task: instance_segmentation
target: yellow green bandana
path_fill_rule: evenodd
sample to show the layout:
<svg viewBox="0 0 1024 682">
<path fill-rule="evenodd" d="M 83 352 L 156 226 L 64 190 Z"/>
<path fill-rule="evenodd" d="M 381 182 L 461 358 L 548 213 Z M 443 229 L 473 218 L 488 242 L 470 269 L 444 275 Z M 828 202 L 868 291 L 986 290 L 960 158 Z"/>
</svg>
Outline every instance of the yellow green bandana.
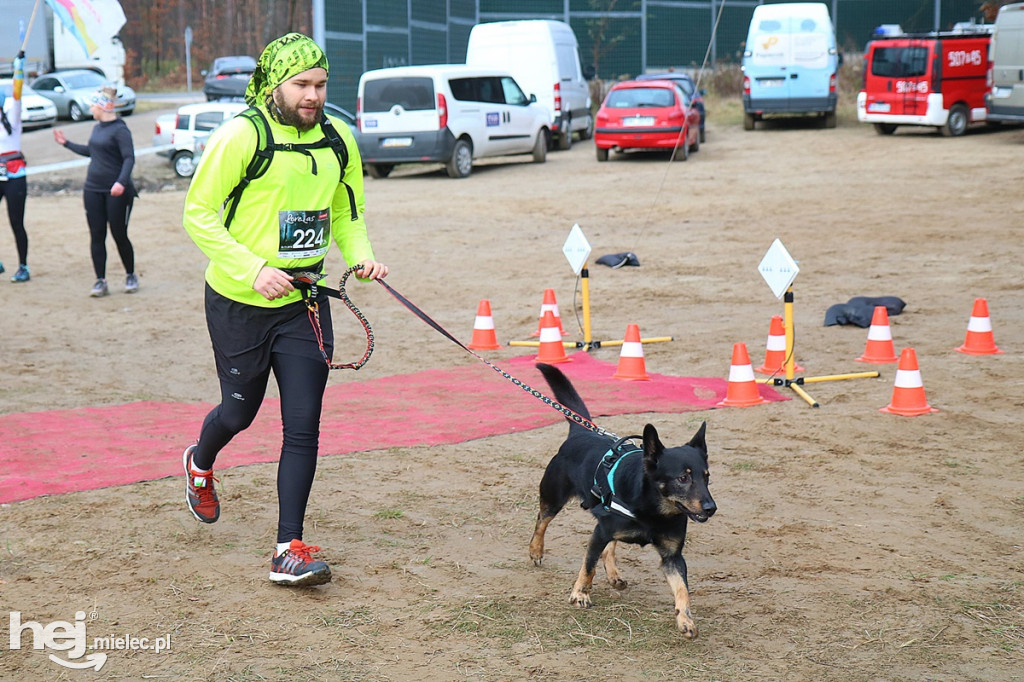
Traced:
<svg viewBox="0 0 1024 682">
<path fill-rule="evenodd" d="M 298 33 L 289 33 L 269 43 L 259 57 L 256 68 L 246 88 L 245 101 L 251 106 L 270 103 L 273 89 L 290 78 L 309 69 L 318 67 L 328 70 L 328 61 L 323 51 L 311 38 Z"/>
</svg>

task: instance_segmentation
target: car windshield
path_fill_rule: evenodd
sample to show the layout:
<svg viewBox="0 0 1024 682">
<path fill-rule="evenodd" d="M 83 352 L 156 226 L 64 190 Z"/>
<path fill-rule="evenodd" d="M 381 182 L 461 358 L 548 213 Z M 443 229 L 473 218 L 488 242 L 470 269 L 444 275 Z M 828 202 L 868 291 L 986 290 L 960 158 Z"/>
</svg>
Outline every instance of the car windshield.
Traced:
<svg viewBox="0 0 1024 682">
<path fill-rule="evenodd" d="M 102 87 L 106 83 L 100 75 L 93 72 L 83 72 L 83 73 L 66 76 L 65 80 L 69 89 L 98 88 Z"/>
<path fill-rule="evenodd" d="M 614 90 L 609 94 L 606 106 L 613 108 L 660 108 L 669 107 L 674 104 L 674 97 L 672 92 L 665 88 L 624 88 L 618 90 Z"/>
</svg>

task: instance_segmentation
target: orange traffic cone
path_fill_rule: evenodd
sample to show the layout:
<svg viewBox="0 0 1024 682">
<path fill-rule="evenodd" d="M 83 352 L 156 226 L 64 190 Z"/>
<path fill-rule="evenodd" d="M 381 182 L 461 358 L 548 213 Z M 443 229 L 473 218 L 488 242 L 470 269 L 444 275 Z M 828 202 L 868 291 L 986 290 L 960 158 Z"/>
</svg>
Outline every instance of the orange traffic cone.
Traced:
<svg viewBox="0 0 1024 682">
<path fill-rule="evenodd" d="M 612 376 L 617 379 L 646 381 L 651 379 L 646 371 L 640 334 L 638 324 L 628 324 L 623 343 L 621 347 L 619 363 L 616 371 Z"/>
<path fill-rule="evenodd" d="M 784 370 L 784 365 L 786 358 L 786 339 L 784 325 L 782 316 L 773 316 L 771 319 L 764 364 L 754 371 L 764 374 L 776 374 Z M 805 371 L 802 367 L 796 365 L 794 360 L 794 370 L 798 372 Z"/>
<path fill-rule="evenodd" d="M 904 348 L 901 354 L 895 378 L 894 387 L 891 403 L 880 411 L 903 416 L 917 416 L 939 411 L 928 406 L 915 352 L 913 348 Z"/>
<path fill-rule="evenodd" d="M 875 306 L 864 354 L 855 360 L 876 364 L 896 362 L 900 359 L 896 357 L 888 320 L 887 310 L 885 306 Z"/>
<path fill-rule="evenodd" d="M 1004 353 L 995 344 L 986 298 L 977 298 L 974 303 L 973 309 L 968 325 L 965 341 L 963 345 L 955 349 L 960 352 L 976 355 Z"/>
<path fill-rule="evenodd" d="M 558 324 L 550 310 L 545 312 L 541 322 L 541 330 L 539 342 L 539 351 L 535 361 L 552 364 L 572 361 L 566 354 Z"/>
<path fill-rule="evenodd" d="M 467 347 L 476 350 L 492 350 L 499 349 L 501 346 L 497 343 L 494 324 L 489 300 L 485 299 L 479 302 L 474 324 L 472 339 Z"/>
<path fill-rule="evenodd" d="M 760 396 L 747 350 L 744 343 L 734 343 L 731 364 L 729 375 L 726 398 L 716 406 L 726 406 L 743 407 L 752 406 L 769 402 Z"/>
<path fill-rule="evenodd" d="M 544 291 L 542 304 L 539 315 L 539 320 L 538 329 L 531 336 L 536 337 L 540 336 L 544 325 L 543 320 L 545 312 L 552 312 L 562 338 L 567 335 L 562 324 L 556 299 L 554 290 L 549 288 Z"/>
</svg>

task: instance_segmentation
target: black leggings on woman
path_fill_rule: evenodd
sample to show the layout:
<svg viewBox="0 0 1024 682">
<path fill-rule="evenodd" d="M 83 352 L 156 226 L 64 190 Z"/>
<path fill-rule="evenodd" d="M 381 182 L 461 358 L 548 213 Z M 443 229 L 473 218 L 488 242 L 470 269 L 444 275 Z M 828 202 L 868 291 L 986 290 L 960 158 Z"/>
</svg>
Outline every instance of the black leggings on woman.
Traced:
<svg viewBox="0 0 1024 682">
<path fill-rule="evenodd" d="M 114 197 L 107 192 L 83 191 L 83 198 L 91 239 L 91 253 L 95 274 L 98 279 L 105 279 L 107 254 L 105 245 L 108 225 L 127 275 L 134 272 L 134 249 L 128 238 L 127 232 L 130 215 L 135 197 L 127 189 L 122 195 Z"/>
<path fill-rule="evenodd" d="M 271 356 L 271 366 L 279 387 L 283 433 L 283 442 L 277 478 L 279 505 L 278 542 L 283 543 L 302 538 L 304 516 L 316 468 L 321 408 L 329 371 L 326 363 L 305 357 L 274 352 Z M 193 456 L 193 466 L 202 469 L 212 469 L 217 454 L 237 434 L 250 426 L 262 404 L 271 368 L 248 383 L 234 384 L 221 380 L 221 403 L 207 415 L 202 428 L 197 449 Z"/>
<path fill-rule="evenodd" d="M 7 212 L 11 227 L 13 231 L 20 264 L 27 264 L 28 240 L 24 224 L 24 220 L 27 192 L 27 180 L 25 176 L 14 178 L 10 178 L 0 184 L 0 196 L 7 200 Z"/>
</svg>

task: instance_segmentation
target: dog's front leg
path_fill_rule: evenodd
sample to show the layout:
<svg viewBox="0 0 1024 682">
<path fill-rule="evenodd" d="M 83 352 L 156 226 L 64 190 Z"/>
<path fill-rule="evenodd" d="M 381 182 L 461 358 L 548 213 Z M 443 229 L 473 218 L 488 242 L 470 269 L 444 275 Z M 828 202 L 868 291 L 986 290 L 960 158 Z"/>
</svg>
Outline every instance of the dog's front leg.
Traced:
<svg viewBox="0 0 1024 682">
<path fill-rule="evenodd" d="M 623 590 L 627 588 L 628 584 L 626 580 L 622 579 L 616 565 L 614 553 L 618 542 L 613 539 L 604 550 L 601 556 L 604 563 L 607 578 L 611 586 L 617 590 Z"/>
<path fill-rule="evenodd" d="M 573 587 L 570 597 L 570 603 L 583 608 L 588 608 L 592 606 L 590 594 L 598 560 L 609 543 L 609 541 L 601 531 L 600 524 L 595 529 L 590 540 L 585 558 L 577 579 Z"/>
<path fill-rule="evenodd" d="M 674 597 L 677 626 L 688 639 L 697 638 L 698 632 L 690 611 L 690 599 L 686 577 L 687 571 L 685 561 L 680 553 L 666 557 L 662 556 L 662 568 Z"/>
</svg>

